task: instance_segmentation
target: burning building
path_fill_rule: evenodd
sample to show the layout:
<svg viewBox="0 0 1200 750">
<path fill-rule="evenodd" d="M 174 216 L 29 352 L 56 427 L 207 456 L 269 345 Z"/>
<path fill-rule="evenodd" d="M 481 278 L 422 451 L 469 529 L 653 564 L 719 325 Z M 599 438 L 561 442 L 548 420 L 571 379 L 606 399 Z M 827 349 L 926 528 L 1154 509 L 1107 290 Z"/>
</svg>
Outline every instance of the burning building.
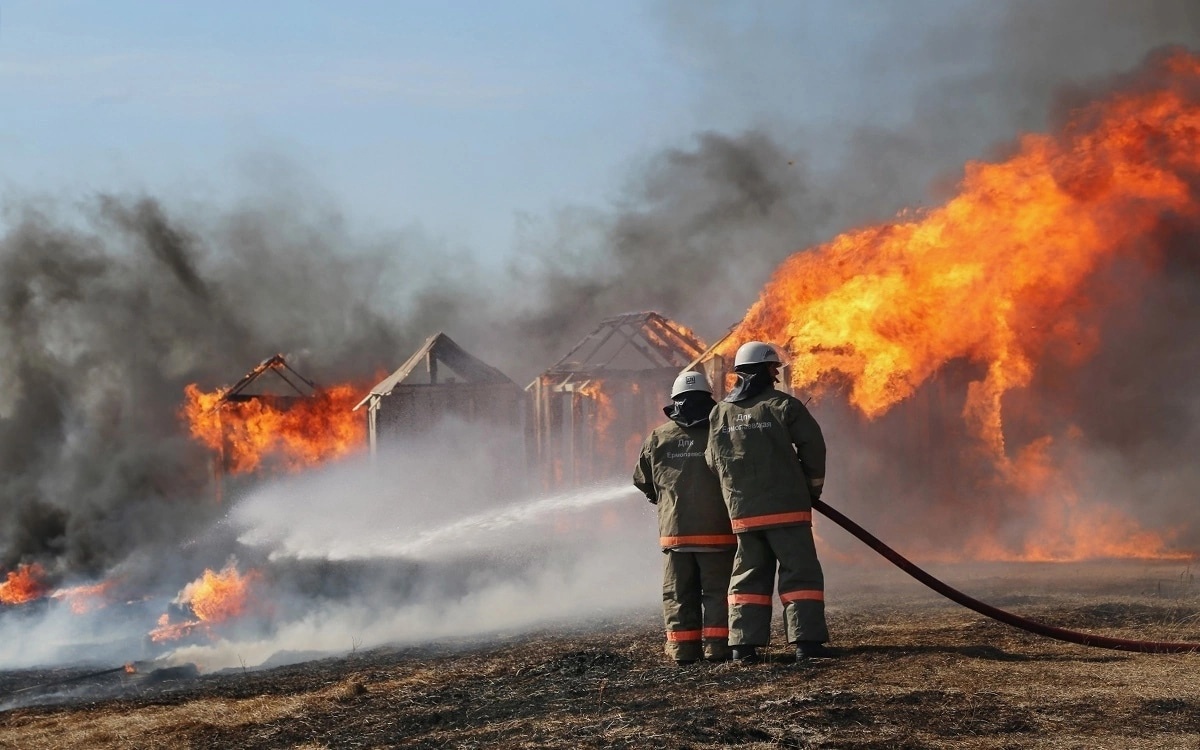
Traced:
<svg viewBox="0 0 1200 750">
<path fill-rule="evenodd" d="M 202 392 L 196 384 L 188 385 L 182 413 L 192 437 L 215 451 L 214 476 L 219 488 L 222 476 L 269 470 L 292 471 L 351 453 L 365 443 L 366 435 L 359 420 L 350 413 L 355 391 L 351 384 L 322 388 L 290 366 L 283 356 L 277 354 L 263 361 L 231 387 L 211 392 Z"/>
<path fill-rule="evenodd" d="M 491 482 L 487 492 L 494 496 L 508 495 L 526 487 L 523 435 L 524 394 L 519 386 L 504 373 L 467 352 L 442 331 L 430 336 L 397 370 L 374 386 L 354 407 L 355 412 L 366 406 L 367 428 L 372 461 L 391 462 L 396 453 L 458 455 L 465 443 L 470 445 L 470 459 L 475 466 L 488 466 Z"/>
<path fill-rule="evenodd" d="M 544 487 L 572 485 L 629 472 L 643 437 L 663 419 L 658 407 L 667 402 L 670 385 L 677 373 L 703 353 L 706 345 L 689 330 L 655 312 L 639 312 L 609 317 L 527 386 L 530 414 L 526 423 L 530 462 L 540 474 Z"/>
<path fill-rule="evenodd" d="M 742 340 L 779 342 L 791 353 L 791 386 L 827 398 L 827 414 L 838 417 L 841 437 L 853 439 L 857 456 L 845 459 L 845 497 L 871 498 L 899 486 L 905 502 L 879 504 L 880 521 L 905 530 L 934 550 L 945 549 L 946 531 L 954 530 L 955 547 L 975 559 L 1063 560 L 1169 556 L 1179 542 L 1178 529 L 1145 511 L 1167 454 L 1196 437 L 1191 423 L 1176 422 L 1173 415 L 1190 412 L 1195 396 L 1188 306 L 1196 285 L 1196 235 L 1200 222 L 1199 59 L 1180 50 L 1156 55 L 1118 90 L 1081 106 L 1053 133 L 1023 135 L 1003 160 L 969 162 L 955 193 L 943 205 L 901 215 L 886 223 L 847 231 L 782 263 L 719 352 L 728 357 Z M 1181 507 L 1185 495 L 1172 488 L 1152 499 Z"/>
<path fill-rule="evenodd" d="M 374 386 L 353 408 L 357 410 L 367 406 L 369 444 L 372 455 L 377 455 L 380 444 L 406 436 L 420 436 L 450 415 L 471 423 L 520 427 L 522 416 L 522 390 L 501 371 L 470 354 L 442 331 L 429 337 L 397 370 Z"/>
</svg>

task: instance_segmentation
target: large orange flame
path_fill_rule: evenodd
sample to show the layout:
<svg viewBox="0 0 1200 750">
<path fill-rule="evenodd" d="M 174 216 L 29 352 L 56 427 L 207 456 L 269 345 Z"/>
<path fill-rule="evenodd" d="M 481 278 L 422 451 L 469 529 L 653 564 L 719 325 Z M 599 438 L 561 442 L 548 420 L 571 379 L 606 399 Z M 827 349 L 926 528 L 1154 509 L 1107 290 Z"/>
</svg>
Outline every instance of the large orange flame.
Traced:
<svg viewBox="0 0 1200 750">
<path fill-rule="evenodd" d="M 182 414 L 193 437 L 223 456 L 226 471 L 236 474 L 255 471 L 266 463 L 293 471 L 347 455 L 363 447 L 366 441 L 364 416 L 351 410 L 364 389 L 352 385 L 340 385 L 325 389 L 310 397 L 287 399 L 257 398 L 241 401 L 224 401 L 222 392 L 203 392 L 196 384 L 186 386 Z"/>
<path fill-rule="evenodd" d="M 1090 339 L 1076 315 L 1089 302 L 1076 297 L 1085 279 L 1106 258 L 1131 249 L 1170 213 L 1200 216 L 1200 206 L 1183 176 L 1200 168 L 1200 59 L 1178 54 L 1162 64 L 1175 75 L 1170 83 L 1152 91 L 1114 96 L 1077 112 L 1063 136 L 1025 135 L 1015 156 L 1002 163 L 969 163 L 958 196 L 916 219 L 846 233 L 818 248 L 792 256 L 777 271 L 730 341 L 729 348 L 748 338 L 782 341 L 793 355 L 792 384 L 802 387 L 846 378 L 851 386 L 850 400 L 868 416 L 878 415 L 909 395 L 950 360 L 962 358 L 987 366 L 986 377 L 971 391 L 966 416 L 992 448 L 1001 449 L 1000 398 L 1007 390 L 1028 384 L 1037 360 L 1049 346 L 1073 347 Z"/>
<path fill-rule="evenodd" d="M 151 639 L 156 642 L 178 639 L 199 627 L 205 628 L 240 616 L 246 612 L 250 602 L 253 586 L 262 576 L 257 571 L 252 570 L 243 575 L 238 571 L 235 562 L 229 562 L 219 573 L 207 568 L 201 577 L 185 586 L 174 601 L 175 604 L 186 605 L 194 615 L 194 619 L 171 623 L 169 615 L 164 614 L 159 620 L 158 627 L 150 632 Z"/>
<path fill-rule="evenodd" d="M 42 598 L 48 590 L 45 569 L 37 563 L 19 565 L 17 570 L 8 572 L 5 580 L 0 583 L 0 604 L 9 605 L 23 604 Z"/>
<path fill-rule="evenodd" d="M 1166 217 L 1194 222 L 1200 215 L 1200 201 L 1193 188 L 1200 166 L 1200 57 L 1178 51 L 1154 61 L 1133 86 L 1077 110 L 1059 135 L 1024 135 L 1015 154 L 1000 163 L 968 163 L 957 195 L 942 206 L 883 225 L 848 232 L 821 246 L 794 255 L 782 264 L 721 352 L 728 356 L 741 341 L 756 339 L 782 343 L 790 353 L 792 385 L 817 391 L 835 385 L 848 387 L 849 402 L 870 419 L 908 398 L 951 360 L 967 361 L 980 368 L 981 376 L 970 385 L 961 417 L 1006 480 L 1027 492 L 1055 493 L 1060 503 L 1047 510 L 1068 539 L 1083 539 L 1098 517 L 1079 518 L 1068 533 L 1061 526 L 1074 499 L 1070 487 L 1056 486 L 1044 464 L 1045 444 L 1034 450 L 1011 450 L 1005 443 L 1001 403 L 1006 393 L 1030 384 L 1039 363 L 1049 351 L 1078 363 L 1087 358 L 1100 339 L 1082 314 L 1106 301 L 1084 295 L 1085 283 L 1106 264 L 1124 257 L 1152 264 L 1158 261 L 1151 239 Z M 1124 520 L 1121 534 L 1104 533 L 1113 543 L 1026 544 L 1024 558 L 1063 559 L 1129 552 L 1131 545 L 1150 555 L 1165 548 L 1162 539 L 1147 540 L 1131 521 Z"/>
</svg>

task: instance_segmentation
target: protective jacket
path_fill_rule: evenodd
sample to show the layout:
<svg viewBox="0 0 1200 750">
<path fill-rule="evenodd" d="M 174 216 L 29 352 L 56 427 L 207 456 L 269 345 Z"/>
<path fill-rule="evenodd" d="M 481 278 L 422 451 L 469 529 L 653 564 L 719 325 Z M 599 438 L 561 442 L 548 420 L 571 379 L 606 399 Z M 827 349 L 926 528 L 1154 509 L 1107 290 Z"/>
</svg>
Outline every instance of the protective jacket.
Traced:
<svg viewBox="0 0 1200 750">
<path fill-rule="evenodd" d="M 736 544 L 719 483 L 705 461 L 705 448 L 709 433 L 707 424 L 684 427 L 672 421 L 655 428 L 644 442 L 633 478 L 634 483 L 658 508 L 660 543 L 663 550 L 682 547 L 709 547 L 717 549 L 732 549 Z"/>
<path fill-rule="evenodd" d="M 718 477 L 735 533 L 811 523 L 811 498 L 819 493 L 825 477 L 826 447 L 820 427 L 801 401 L 772 387 L 740 401 L 718 403 L 711 413 L 706 461 Z"/>
</svg>

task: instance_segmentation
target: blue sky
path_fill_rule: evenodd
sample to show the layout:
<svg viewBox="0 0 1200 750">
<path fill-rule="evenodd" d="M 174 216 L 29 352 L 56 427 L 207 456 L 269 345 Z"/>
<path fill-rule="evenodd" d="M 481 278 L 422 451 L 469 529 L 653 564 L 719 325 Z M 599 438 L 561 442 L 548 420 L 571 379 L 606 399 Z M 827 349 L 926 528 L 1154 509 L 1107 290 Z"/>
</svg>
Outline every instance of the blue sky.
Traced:
<svg viewBox="0 0 1200 750">
<path fill-rule="evenodd" d="M 283 171 L 324 191 L 355 220 L 384 228 L 418 223 L 434 234 L 488 253 L 503 250 L 517 212 L 540 212 L 555 204 L 600 201 L 619 184 L 630 160 L 677 140 L 699 125 L 688 106 L 694 89 L 687 69 L 656 41 L 646 5 L 622 1 L 599 3 L 507 2 L 354 2 L 273 3 L 0 2 L 0 146 L 5 192 L 84 195 L 93 190 L 141 190 L 204 200 Z"/>
<path fill-rule="evenodd" d="M 906 133 L 895 149 L 909 148 L 906 165 L 930 163 L 936 173 L 1041 120 L 1052 88 L 1063 80 L 1126 69 L 1156 44 L 1197 38 L 1175 19 L 1188 17 L 1187 0 L 1146 0 L 1148 11 L 1105 1 L 1106 13 L 1081 14 L 1086 0 L 999 3 L 982 0 L 820 0 L 728 3 L 710 0 L 307 2 L 203 2 L 0 0 L 0 194 L 7 202 L 46 194 L 67 202 L 97 191 L 146 192 L 164 200 L 219 205 L 274 186 L 300 185 L 340 208 L 354 225 L 368 231 L 417 228 L 451 246 L 498 259 L 511 251 L 518 217 L 543 215 L 565 206 L 607 206 L 651 159 L 666 148 L 688 148 L 701 130 L 734 133 L 754 125 L 807 152 L 820 168 L 843 160 L 846 134 L 867 128 Z"/>
</svg>

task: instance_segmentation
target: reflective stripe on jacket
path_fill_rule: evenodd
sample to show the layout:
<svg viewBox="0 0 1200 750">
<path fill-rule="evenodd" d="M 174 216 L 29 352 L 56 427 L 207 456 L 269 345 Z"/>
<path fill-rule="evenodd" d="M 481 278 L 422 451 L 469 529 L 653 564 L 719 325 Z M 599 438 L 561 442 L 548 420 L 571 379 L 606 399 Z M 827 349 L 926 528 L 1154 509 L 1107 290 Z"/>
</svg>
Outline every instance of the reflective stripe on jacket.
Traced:
<svg viewBox="0 0 1200 750">
<path fill-rule="evenodd" d="M 711 412 L 706 460 L 718 477 L 735 533 L 811 522 L 811 498 L 808 487 L 822 484 L 825 476 L 826 447 L 820 427 L 801 401 L 776 389 L 770 389 L 738 403 L 720 402 Z"/>
<path fill-rule="evenodd" d="M 644 442 L 633 477 L 634 484 L 652 500 L 657 502 L 660 538 L 660 546 L 664 549 L 679 547 L 709 547 L 729 550 L 737 545 L 717 478 L 706 464 L 705 451 L 708 435 L 708 425 L 685 428 L 673 422 L 667 422 L 653 430 Z"/>
</svg>

